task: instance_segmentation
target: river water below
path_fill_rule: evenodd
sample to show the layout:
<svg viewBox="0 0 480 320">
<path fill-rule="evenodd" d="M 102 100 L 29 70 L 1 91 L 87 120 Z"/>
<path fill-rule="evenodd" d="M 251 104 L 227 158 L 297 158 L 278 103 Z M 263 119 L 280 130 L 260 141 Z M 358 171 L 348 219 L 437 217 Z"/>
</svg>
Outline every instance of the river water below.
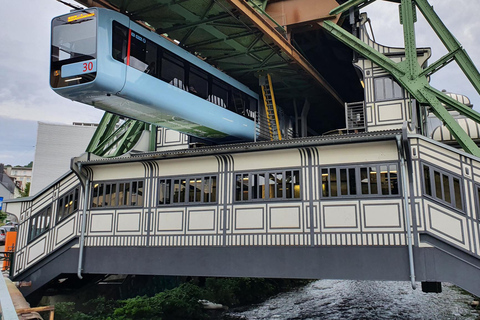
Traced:
<svg viewBox="0 0 480 320">
<path fill-rule="evenodd" d="M 278 295 L 261 304 L 254 306 L 250 309 L 242 311 L 232 311 L 227 314 L 234 318 L 251 320 L 270 319 L 294 319 L 298 320 L 317 319 L 327 320 L 338 319 L 425 319 L 479 319 L 478 314 L 470 305 L 473 297 L 460 291 L 457 287 L 446 283 L 442 284 L 442 293 L 422 293 L 419 282 L 417 290 L 412 290 L 409 282 L 350 281 L 329 280 L 321 280 L 312 283 L 298 290 Z"/>
</svg>

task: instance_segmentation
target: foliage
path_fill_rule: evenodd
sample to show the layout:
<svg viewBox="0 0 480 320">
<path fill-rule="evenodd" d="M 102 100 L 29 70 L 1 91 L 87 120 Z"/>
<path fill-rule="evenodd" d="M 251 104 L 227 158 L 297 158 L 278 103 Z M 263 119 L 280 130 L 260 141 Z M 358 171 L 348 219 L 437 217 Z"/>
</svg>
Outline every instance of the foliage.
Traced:
<svg viewBox="0 0 480 320">
<path fill-rule="evenodd" d="M 27 182 L 25 186 L 25 187 L 24 191 L 20 191 L 21 198 L 22 197 L 27 197 L 29 196 L 30 188 L 30 182 Z"/>
<path fill-rule="evenodd" d="M 7 213 L 6 213 L 2 211 L 0 211 L 0 222 L 4 222 L 7 217 Z"/>
<path fill-rule="evenodd" d="M 146 297 L 138 297 L 122 301 L 123 306 L 114 311 L 113 319 L 125 320 L 130 319 L 140 320 L 155 319 L 171 320 L 180 319 L 205 319 L 205 314 L 199 301 L 202 297 L 202 290 L 195 285 L 188 283 L 184 283 L 179 287 L 159 293 L 150 298 Z"/>
<path fill-rule="evenodd" d="M 75 311 L 75 303 L 73 302 L 60 302 L 55 304 L 55 319 L 58 320 L 88 320 L 92 319 L 87 315 L 77 311 Z"/>
<path fill-rule="evenodd" d="M 24 167 L 29 168 L 33 167 L 33 161 L 31 161 Z"/>
<path fill-rule="evenodd" d="M 61 320 L 159 320 L 171 320 L 186 319 L 199 320 L 208 318 L 199 300 L 204 299 L 229 306 L 239 306 L 258 303 L 276 294 L 308 283 L 308 280 L 269 279 L 259 278 L 206 278 L 204 284 L 201 280 L 202 287 L 192 283 L 184 283 L 173 289 L 164 291 L 156 294 L 152 297 L 144 296 L 138 296 L 134 298 L 118 301 L 108 300 L 103 297 L 95 298 L 83 304 L 82 312 L 76 310 L 74 302 L 57 303 L 55 307 L 55 318 Z"/>
<path fill-rule="evenodd" d="M 108 300 L 102 296 L 97 298 L 92 299 L 83 304 L 83 309 L 87 310 L 88 314 L 92 320 L 105 320 L 110 319 L 111 314 L 112 315 L 116 308 L 120 306 L 120 302 L 112 300 Z"/>
<path fill-rule="evenodd" d="M 55 305 L 55 319 L 60 320 L 109 320 L 115 309 L 119 304 L 118 302 L 112 300 L 108 300 L 103 297 L 99 297 L 88 301 L 82 305 L 86 311 L 86 313 L 78 311 L 76 311 L 76 306 L 74 302 L 60 302 Z"/>
</svg>

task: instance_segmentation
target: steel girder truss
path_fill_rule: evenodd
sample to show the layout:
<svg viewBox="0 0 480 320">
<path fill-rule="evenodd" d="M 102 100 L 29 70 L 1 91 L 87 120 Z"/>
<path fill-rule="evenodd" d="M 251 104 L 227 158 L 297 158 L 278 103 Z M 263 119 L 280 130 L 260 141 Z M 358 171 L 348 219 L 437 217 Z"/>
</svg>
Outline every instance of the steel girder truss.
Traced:
<svg viewBox="0 0 480 320">
<path fill-rule="evenodd" d="M 144 130 L 148 130 L 150 125 L 140 121 L 131 119 L 127 120 L 122 123 L 120 117 L 107 112 L 106 111 L 85 152 L 90 152 L 103 157 L 116 157 L 125 154 L 133 148 L 139 140 Z M 152 126 L 150 133 L 150 148 L 152 151 L 152 138 L 156 133 L 156 127 Z"/>
<path fill-rule="evenodd" d="M 390 0 L 388 1 L 400 3 L 400 15 L 403 26 L 405 49 L 405 61 L 396 63 L 340 27 L 331 21 L 325 21 L 320 24 L 330 34 L 366 58 L 370 60 L 388 72 L 409 92 L 412 97 L 422 104 L 430 106 L 432 111 L 446 126 L 464 150 L 480 158 L 480 150 L 470 137 L 455 120 L 445 107 L 449 107 L 480 124 L 480 114 L 434 88 L 429 84 L 428 77 L 452 61 L 456 61 L 476 90 L 480 94 L 480 74 L 464 49 L 442 22 L 427 0 Z M 423 70 L 417 61 L 417 54 L 414 25 L 416 21 L 415 8 L 418 8 L 449 52 L 444 56 Z M 376 0 L 350 0 L 330 12 L 332 14 L 341 14 L 355 7 L 363 7 Z"/>
</svg>

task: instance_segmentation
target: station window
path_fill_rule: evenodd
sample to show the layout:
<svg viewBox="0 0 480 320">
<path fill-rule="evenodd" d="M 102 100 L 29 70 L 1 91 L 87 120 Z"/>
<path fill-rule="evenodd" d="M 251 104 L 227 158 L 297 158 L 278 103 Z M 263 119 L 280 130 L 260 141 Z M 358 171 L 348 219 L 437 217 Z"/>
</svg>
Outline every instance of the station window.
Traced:
<svg viewBox="0 0 480 320">
<path fill-rule="evenodd" d="M 235 175 L 235 201 L 240 201 L 278 199 L 300 199 L 300 170 L 285 170 L 285 171 L 250 173 L 240 173 Z"/>
<path fill-rule="evenodd" d="M 459 210 L 463 210 L 463 193 L 460 182 L 460 178 L 429 165 L 424 164 L 423 167 L 424 189 L 424 193 L 428 196 L 447 204 Z"/>
<path fill-rule="evenodd" d="M 50 228 L 52 209 L 52 205 L 49 205 L 30 218 L 29 232 L 28 237 L 28 241 L 30 242 L 36 239 Z"/>
<path fill-rule="evenodd" d="M 321 169 L 322 197 L 341 197 L 350 196 L 381 195 L 386 196 L 399 194 L 397 164 L 376 164 L 378 165 L 346 167 L 330 167 Z"/>
<path fill-rule="evenodd" d="M 475 189 L 476 189 L 477 211 L 476 209 L 477 213 L 477 219 L 480 220 L 480 185 L 476 185 Z"/>
<path fill-rule="evenodd" d="M 380 77 L 374 79 L 374 83 L 375 99 L 376 101 L 380 101 L 400 99 L 404 98 L 404 94 L 403 90 L 399 84 L 395 81 L 394 81 L 392 77 Z"/>
<path fill-rule="evenodd" d="M 61 197 L 58 201 L 56 217 L 56 222 L 58 222 L 77 211 L 79 206 L 80 189 L 79 185 L 65 195 Z"/>
<path fill-rule="evenodd" d="M 190 203 L 215 203 L 217 200 L 217 183 L 216 185 L 217 178 L 214 176 L 208 176 L 198 177 L 192 176 L 194 177 L 159 179 L 158 184 L 158 205 L 162 205 Z"/>
<path fill-rule="evenodd" d="M 133 181 L 107 182 L 95 182 L 93 185 L 91 205 L 91 209 L 100 208 L 122 207 L 139 206 L 143 206 L 144 192 L 144 184 L 143 180 L 135 180 Z"/>
</svg>

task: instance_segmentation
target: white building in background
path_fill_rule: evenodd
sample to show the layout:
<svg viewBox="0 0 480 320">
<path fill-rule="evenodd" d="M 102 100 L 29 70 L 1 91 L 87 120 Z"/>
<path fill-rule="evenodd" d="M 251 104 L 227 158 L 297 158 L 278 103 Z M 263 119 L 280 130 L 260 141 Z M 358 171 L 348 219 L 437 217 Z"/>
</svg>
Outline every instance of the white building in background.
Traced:
<svg viewBox="0 0 480 320">
<path fill-rule="evenodd" d="M 13 180 L 6 172 L 11 171 L 11 167 L 6 167 L 4 170 L 4 164 L 0 163 L 0 197 L 4 199 L 5 200 L 14 198 L 20 196 L 19 189 L 15 184 Z"/>
<path fill-rule="evenodd" d="M 34 158 L 34 162 L 32 180 L 30 190 L 30 196 L 37 193 L 64 174 L 70 169 L 70 159 L 84 153 L 96 129 L 97 124 L 83 123 L 73 123 L 73 125 L 57 124 L 38 122 L 37 139 Z"/>
<path fill-rule="evenodd" d="M 21 191 L 25 191 L 25 190 L 27 183 L 31 183 L 32 173 L 32 168 L 30 167 L 14 166 L 16 167 L 6 167 L 6 172 L 13 180 L 15 184 Z"/>
</svg>

